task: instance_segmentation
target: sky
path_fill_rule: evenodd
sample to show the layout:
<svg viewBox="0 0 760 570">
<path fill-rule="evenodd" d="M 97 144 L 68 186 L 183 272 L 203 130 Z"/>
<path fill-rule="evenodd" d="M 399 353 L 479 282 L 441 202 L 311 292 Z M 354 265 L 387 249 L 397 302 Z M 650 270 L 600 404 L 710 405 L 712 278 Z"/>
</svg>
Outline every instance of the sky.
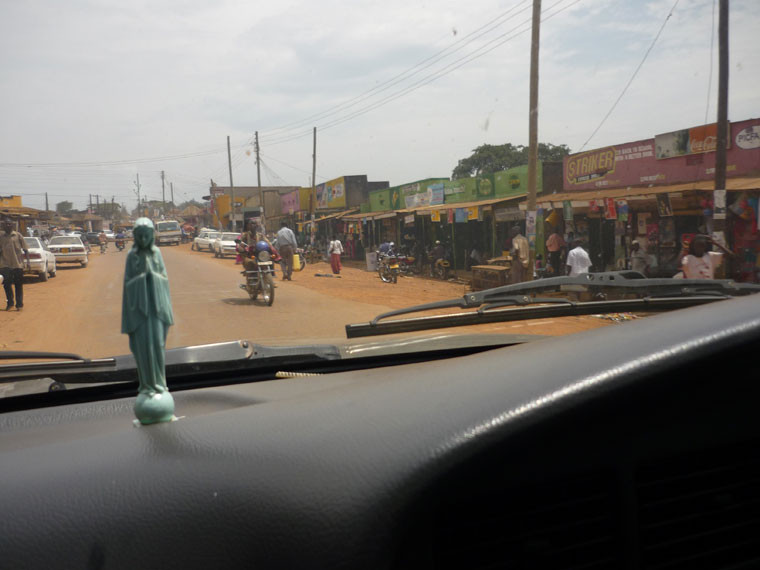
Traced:
<svg viewBox="0 0 760 570">
<path fill-rule="evenodd" d="M 43 208 L 47 191 L 51 210 L 64 199 L 83 209 L 92 194 L 134 208 L 138 174 L 142 197 L 162 199 L 161 170 L 165 175 L 167 201 L 173 184 L 176 204 L 208 194 L 209 181 L 229 185 L 226 139 L 230 137 L 234 185 L 257 185 L 253 136 L 259 131 L 262 185 L 309 185 L 312 165 L 312 128 L 317 126 L 317 183 L 344 175 L 360 174 L 395 185 L 425 178 L 450 176 L 458 161 L 482 144 L 527 144 L 531 0 L 339 0 L 264 2 L 257 0 L 103 0 L 29 0 L 0 3 L 0 195 L 21 194 L 25 206 Z M 717 97 L 717 0 L 543 0 L 539 74 L 539 140 L 580 150 L 633 141 L 715 120 Z M 755 0 L 730 0 L 729 121 L 760 117 L 760 4 Z M 673 13 L 634 79 L 609 117 L 604 119 L 641 62 L 674 5 Z"/>
</svg>

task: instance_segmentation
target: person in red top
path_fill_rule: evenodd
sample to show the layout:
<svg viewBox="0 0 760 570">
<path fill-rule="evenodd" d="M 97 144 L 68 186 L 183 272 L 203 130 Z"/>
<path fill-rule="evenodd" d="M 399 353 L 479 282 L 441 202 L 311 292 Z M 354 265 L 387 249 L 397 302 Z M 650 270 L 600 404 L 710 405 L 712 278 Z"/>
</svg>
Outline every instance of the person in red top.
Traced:
<svg viewBox="0 0 760 570">
<path fill-rule="evenodd" d="M 555 230 L 548 238 L 546 241 L 546 247 L 549 254 L 549 261 L 554 275 L 562 275 L 560 268 L 561 264 L 562 250 L 566 247 L 566 243 L 563 237 Z"/>
</svg>

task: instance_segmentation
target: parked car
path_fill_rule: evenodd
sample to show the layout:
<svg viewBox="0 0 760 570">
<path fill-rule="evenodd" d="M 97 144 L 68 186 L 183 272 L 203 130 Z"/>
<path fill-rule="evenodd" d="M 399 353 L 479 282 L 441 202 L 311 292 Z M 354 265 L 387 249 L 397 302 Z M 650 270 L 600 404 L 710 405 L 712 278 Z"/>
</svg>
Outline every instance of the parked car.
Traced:
<svg viewBox="0 0 760 570">
<path fill-rule="evenodd" d="M 221 234 L 221 232 L 215 231 L 201 231 L 199 235 L 194 239 L 191 249 L 198 251 L 208 250 L 209 251 L 213 251 L 213 241 L 218 238 Z"/>
<path fill-rule="evenodd" d="M 239 237 L 239 233 L 229 232 L 223 232 L 218 238 L 213 241 L 212 246 L 215 257 L 223 258 L 226 255 L 236 255 L 236 245 L 235 240 Z"/>
<path fill-rule="evenodd" d="M 56 277 L 56 259 L 54 254 L 36 237 L 24 237 L 25 245 L 28 251 L 29 263 L 24 273 L 30 273 L 38 275 L 41 281 L 47 281 L 48 277 Z"/>
<path fill-rule="evenodd" d="M 88 263 L 88 257 L 85 246 L 79 237 L 73 236 L 53 236 L 48 246 L 50 251 L 55 255 L 56 264 L 65 263 L 80 263 L 82 267 L 86 267 Z"/>
<path fill-rule="evenodd" d="M 104 232 L 106 236 L 108 241 L 115 241 L 115 233 L 111 230 L 104 230 Z"/>
</svg>

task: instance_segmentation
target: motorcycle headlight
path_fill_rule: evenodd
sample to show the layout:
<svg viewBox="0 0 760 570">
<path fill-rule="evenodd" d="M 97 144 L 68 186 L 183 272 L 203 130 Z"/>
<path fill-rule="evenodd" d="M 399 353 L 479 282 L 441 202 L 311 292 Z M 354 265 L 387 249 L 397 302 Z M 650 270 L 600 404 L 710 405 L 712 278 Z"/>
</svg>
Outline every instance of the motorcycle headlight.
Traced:
<svg viewBox="0 0 760 570">
<path fill-rule="evenodd" d="M 271 255 L 269 251 L 263 250 L 258 253 L 257 257 L 259 261 L 265 262 L 270 260 L 271 259 Z"/>
</svg>

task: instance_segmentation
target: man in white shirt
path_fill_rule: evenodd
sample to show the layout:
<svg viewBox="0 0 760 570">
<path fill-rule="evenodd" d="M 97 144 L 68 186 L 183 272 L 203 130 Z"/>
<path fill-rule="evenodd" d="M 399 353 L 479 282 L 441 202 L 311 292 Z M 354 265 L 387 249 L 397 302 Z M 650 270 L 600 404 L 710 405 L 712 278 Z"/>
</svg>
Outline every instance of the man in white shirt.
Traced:
<svg viewBox="0 0 760 570">
<path fill-rule="evenodd" d="M 276 237 L 277 249 L 283 260 L 283 280 L 292 280 L 293 262 L 293 256 L 297 247 L 297 241 L 294 232 L 289 228 L 287 223 L 283 221 Z"/>
<path fill-rule="evenodd" d="M 580 240 L 577 240 L 572 243 L 573 249 L 568 254 L 566 265 L 569 277 L 572 277 L 587 273 L 592 264 L 588 253 L 582 248 Z"/>
</svg>

